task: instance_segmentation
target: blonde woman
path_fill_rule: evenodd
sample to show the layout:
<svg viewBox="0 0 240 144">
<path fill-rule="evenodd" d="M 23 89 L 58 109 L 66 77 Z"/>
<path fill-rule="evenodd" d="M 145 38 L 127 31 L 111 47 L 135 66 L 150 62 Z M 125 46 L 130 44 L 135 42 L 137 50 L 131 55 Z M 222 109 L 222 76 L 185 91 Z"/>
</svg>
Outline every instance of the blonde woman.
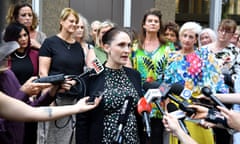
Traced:
<svg viewBox="0 0 240 144">
<path fill-rule="evenodd" d="M 84 53 L 82 48 L 80 44 L 75 40 L 73 35 L 76 31 L 76 27 L 79 21 L 79 17 L 77 12 L 70 8 L 64 8 L 60 15 L 60 32 L 53 36 L 46 39 L 43 44 L 39 52 L 39 74 L 41 77 L 43 76 L 59 74 L 61 73 L 71 75 L 77 75 L 82 74 L 85 63 Z M 42 144 L 48 143 L 51 144 L 55 143 L 59 144 L 74 143 L 73 138 L 75 131 L 74 132 L 75 115 L 59 119 L 55 121 L 48 122 L 42 125 L 42 131 L 39 131 L 39 143 Z M 69 92 L 61 94 L 60 93 L 56 94 L 56 99 L 53 105 L 66 105 L 75 103 L 77 99 L 81 93 L 80 88 L 81 90 L 81 84 L 76 83 L 73 79 L 69 85 L 72 86 Z"/>
<path fill-rule="evenodd" d="M 94 52 L 94 46 L 89 43 L 88 42 L 90 37 L 89 32 L 89 25 L 87 20 L 84 16 L 80 15 L 79 16 L 79 23 L 78 21 L 76 32 L 74 33 L 74 37 L 81 45 L 83 49 L 85 56 L 86 65 L 87 67 L 91 67 L 92 66 L 91 63 L 96 57 L 95 53 Z"/>
<path fill-rule="evenodd" d="M 104 63 L 107 59 L 107 55 L 103 48 L 102 39 L 102 37 L 105 33 L 107 31 L 113 27 L 114 27 L 114 23 L 110 22 L 112 21 L 107 20 L 101 23 L 97 32 L 96 42 L 96 46 L 94 47 L 94 51 L 96 55 L 96 57 L 101 61 L 99 62 Z"/>
</svg>

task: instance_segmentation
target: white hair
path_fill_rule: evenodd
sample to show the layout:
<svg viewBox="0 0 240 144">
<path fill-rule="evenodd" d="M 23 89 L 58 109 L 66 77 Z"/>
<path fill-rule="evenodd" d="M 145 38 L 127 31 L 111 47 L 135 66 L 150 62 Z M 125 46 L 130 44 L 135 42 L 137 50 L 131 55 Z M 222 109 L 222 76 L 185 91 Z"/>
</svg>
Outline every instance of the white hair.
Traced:
<svg viewBox="0 0 240 144">
<path fill-rule="evenodd" d="M 199 44 L 199 46 L 201 46 L 200 37 L 202 34 L 207 33 L 208 33 L 209 36 L 213 43 L 214 42 L 217 40 L 217 35 L 215 31 L 213 29 L 209 28 L 204 28 L 199 34 L 198 40 Z"/>
<path fill-rule="evenodd" d="M 202 27 L 199 23 L 193 22 L 188 22 L 184 23 L 181 27 L 179 31 L 179 36 L 181 36 L 182 35 L 184 31 L 189 30 L 193 31 L 197 36 L 198 36 L 202 29 Z"/>
</svg>

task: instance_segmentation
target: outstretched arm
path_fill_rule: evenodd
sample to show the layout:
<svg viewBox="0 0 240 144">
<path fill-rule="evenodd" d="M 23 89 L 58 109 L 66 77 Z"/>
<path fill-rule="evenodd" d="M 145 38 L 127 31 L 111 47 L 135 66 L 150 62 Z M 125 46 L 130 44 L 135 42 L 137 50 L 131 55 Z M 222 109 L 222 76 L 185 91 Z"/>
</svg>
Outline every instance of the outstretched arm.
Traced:
<svg viewBox="0 0 240 144">
<path fill-rule="evenodd" d="M 95 104 L 93 105 L 88 105 L 87 106 L 86 101 L 88 97 L 85 97 L 81 99 L 76 103 L 78 104 L 62 106 L 50 107 L 51 106 L 45 107 L 32 107 L 28 105 L 23 102 L 10 97 L 5 94 L 1 92 L 0 93 L 0 117 L 11 120 L 24 121 L 43 121 L 57 119 L 61 117 L 87 111 L 92 109 L 96 107 L 99 103 L 101 99 L 102 98 L 96 98 L 95 100 Z"/>
<path fill-rule="evenodd" d="M 180 126 L 178 122 L 177 118 L 176 118 L 173 116 L 167 113 L 166 112 L 166 116 L 165 114 L 163 118 L 163 123 L 167 131 L 171 132 L 178 137 L 178 138 L 182 143 L 187 144 L 197 144 L 197 142 L 193 139 L 187 134 L 186 134 Z"/>
</svg>

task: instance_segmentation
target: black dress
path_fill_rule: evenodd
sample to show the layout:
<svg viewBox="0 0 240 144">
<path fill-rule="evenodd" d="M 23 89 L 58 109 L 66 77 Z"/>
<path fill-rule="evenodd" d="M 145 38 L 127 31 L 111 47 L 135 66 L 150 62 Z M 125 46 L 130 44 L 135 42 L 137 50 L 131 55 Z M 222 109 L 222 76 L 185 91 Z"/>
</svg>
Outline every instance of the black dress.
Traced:
<svg viewBox="0 0 240 144">
<path fill-rule="evenodd" d="M 83 69 L 85 64 L 84 54 L 81 45 L 77 42 L 71 44 L 61 39 L 57 36 L 53 36 L 46 39 L 42 45 L 39 52 L 39 56 L 49 57 L 51 58 L 51 62 L 49 70 L 49 75 L 63 74 L 70 75 L 78 75 L 83 73 Z M 58 119 L 54 121 L 39 123 L 38 128 L 38 143 L 42 143 L 46 142 L 52 144 L 52 143 L 63 144 L 70 143 L 74 143 L 74 135 L 75 131 L 74 127 L 75 123 L 75 115 L 69 116 Z M 56 95 L 55 105 L 67 105 L 75 103 L 78 95 L 82 95 L 79 93 L 71 91 L 74 90 L 71 88 L 70 92 L 63 93 Z"/>
<path fill-rule="evenodd" d="M 123 129 L 123 139 L 124 143 L 129 144 L 138 144 L 142 142 L 142 130 L 143 130 L 141 118 L 136 112 L 136 108 L 138 100 L 142 96 L 141 87 L 141 81 L 140 74 L 135 70 L 123 67 L 123 68 L 118 70 L 106 68 L 100 75 L 91 78 L 87 80 L 87 95 L 98 95 L 99 92 L 104 92 L 103 98 L 99 106 L 91 111 L 81 113 L 77 115 L 76 140 L 76 144 L 100 144 L 102 143 L 107 144 L 112 142 L 114 137 L 116 134 L 118 126 L 118 120 L 120 113 L 122 107 L 126 97 L 130 96 L 134 99 L 131 106 L 131 110 L 126 123 Z"/>
</svg>

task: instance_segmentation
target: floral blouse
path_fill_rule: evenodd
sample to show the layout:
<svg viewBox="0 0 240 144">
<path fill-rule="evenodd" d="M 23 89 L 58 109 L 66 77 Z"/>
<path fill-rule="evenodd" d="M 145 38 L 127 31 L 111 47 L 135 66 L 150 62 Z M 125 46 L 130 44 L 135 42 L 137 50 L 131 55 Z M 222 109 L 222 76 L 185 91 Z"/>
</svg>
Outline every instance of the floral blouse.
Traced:
<svg viewBox="0 0 240 144">
<path fill-rule="evenodd" d="M 230 44 L 228 46 L 221 51 L 216 53 L 215 54 L 216 59 L 220 67 L 222 72 L 231 75 L 236 74 L 240 75 L 240 49 L 235 46 L 236 45 Z"/>
<path fill-rule="evenodd" d="M 147 81 L 149 82 L 153 81 L 157 81 L 160 83 L 162 83 L 164 75 L 164 71 L 165 67 L 166 67 L 168 54 L 172 51 L 175 50 L 173 43 L 168 43 L 165 45 L 160 45 L 156 50 L 152 52 L 148 52 L 144 50 L 139 48 L 137 44 L 135 45 L 131 56 L 133 63 L 133 68 L 139 71 L 141 75 L 142 83 L 142 84 Z M 150 117 L 161 118 L 162 116 L 160 112 L 154 103 L 152 103 L 152 110 L 150 114 Z"/>
<path fill-rule="evenodd" d="M 173 44 L 171 43 L 169 43 L 165 45 L 160 45 L 156 50 L 152 52 L 148 52 L 144 50 L 139 48 L 134 48 L 136 49 L 132 52 L 132 56 L 131 56 L 133 63 L 133 68 L 139 71 L 141 75 L 142 81 L 143 84 L 146 80 L 155 81 L 157 81 L 161 83 L 163 79 L 163 73 L 167 62 L 166 60 L 169 52 L 175 49 Z"/>
<path fill-rule="evenodd" d="M 169 56 L 168 63 L 169 63 L 164 73 L 165 73 L 164 82 L 169 83 L 167 84 L 172 84 L 177 82 L 182 84 L 193 92 L 193 96 L 198 96 L 201 92 L 201 88 L 205 86 L 207 86 L 211 88 L 213 92 L 214 93 L 219 92 L 224 93 L 228 93 L 228 88 L 224 83 L 223 77 L 221 73 L 220 69 L 213 53 L 209 52 L 207 48 L 201 48 L 201 49 L 193 53 L 187 55 L 183 55 L 176 52 L 171 53 Z"/>
</svg>

